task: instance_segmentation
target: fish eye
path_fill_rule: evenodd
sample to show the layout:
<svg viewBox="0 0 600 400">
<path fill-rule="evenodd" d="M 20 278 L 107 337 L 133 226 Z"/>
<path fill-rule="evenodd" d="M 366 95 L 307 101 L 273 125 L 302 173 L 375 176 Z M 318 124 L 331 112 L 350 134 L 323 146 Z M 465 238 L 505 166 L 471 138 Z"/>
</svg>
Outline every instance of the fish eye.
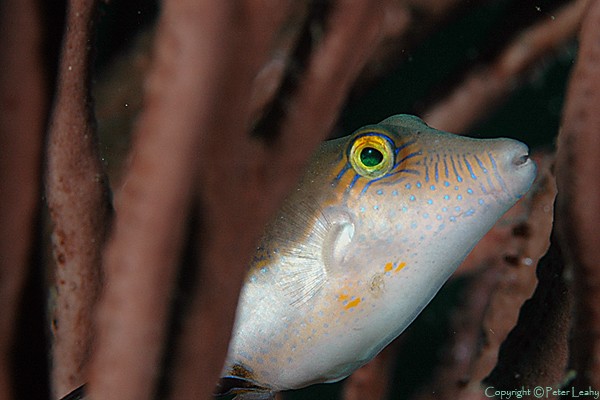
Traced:
<svg viewBox="0 0 600 400">
<path fill-rule="evenodd" d="M 378 165 L 383 161 L 384 157 L 382 153 L 378 150 L 372 147 L 364 147 L 360 153 L 360 159 L 363 165 L 370 167 L 374 167 Z"/>
<path fill-rule="evenodd" d="M 384 135 L 377 133 L 368 133 L 363 135 L 357 136 L 352 145 L 349 154 L 349 159 L 352 166 L 357 173 L 364 177 L 372 179 L 381 177 L 390 171 L 394 163 L 394 153 L 392 141 Z"/>
</svg>

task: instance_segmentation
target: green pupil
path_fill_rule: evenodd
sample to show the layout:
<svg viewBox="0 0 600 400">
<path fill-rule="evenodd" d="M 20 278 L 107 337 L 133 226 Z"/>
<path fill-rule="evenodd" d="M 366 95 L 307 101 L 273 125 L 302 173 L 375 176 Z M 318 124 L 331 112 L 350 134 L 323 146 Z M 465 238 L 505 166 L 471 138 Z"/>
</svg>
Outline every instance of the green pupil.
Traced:
<svg viewBox="0 0 600 400">
<path fill-rule="evenodd" d="M 360 151 L 360 159 L 365 167 L 374 167 L 380 164 L 383 160 L 383 154 L 378 150 L 374 148 L 370 147 L 366 147 Z"/>
</svg>

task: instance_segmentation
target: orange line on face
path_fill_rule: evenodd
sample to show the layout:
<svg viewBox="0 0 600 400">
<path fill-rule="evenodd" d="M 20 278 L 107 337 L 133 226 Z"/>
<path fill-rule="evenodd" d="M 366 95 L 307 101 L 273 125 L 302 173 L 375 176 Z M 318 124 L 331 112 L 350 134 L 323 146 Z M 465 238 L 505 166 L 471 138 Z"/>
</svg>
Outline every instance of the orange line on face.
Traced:
<svg viewBox="0 0 600 400">
<path fill-rule="evenodd" d="M 403 269 L 406 265 L 406 263 L 404 262 L 400 262 L 402 263 L 399 263 L 394 272 L 396 273 Z"/>
<path fill-rule="evenodd" d="M 361 299 L 359 298 L 355 298 L 355 299 L 349 302 L 344 308 L 347 310 L 351 308 L 356 307 L 361 301 Z"/>
</svg>

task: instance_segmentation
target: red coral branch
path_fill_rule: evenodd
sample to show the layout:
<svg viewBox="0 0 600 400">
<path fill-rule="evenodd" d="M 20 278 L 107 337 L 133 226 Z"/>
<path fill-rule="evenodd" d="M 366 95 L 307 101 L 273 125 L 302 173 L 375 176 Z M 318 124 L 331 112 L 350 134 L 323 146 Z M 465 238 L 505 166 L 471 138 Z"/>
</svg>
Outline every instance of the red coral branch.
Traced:
<svg viewBox="0 0 600 400">
<path fill-rule="evenodd" d="M 41 179 L 41 149 L 43 138 L 43 126 L 47 110 L 42 54 L 42 36 L 39 10 L 35 1 L 25 0 L 8 0 L 0 2 L 0 222 L 0 399 L 12 399 L 14 369 L 11 363 L 11 347 L 14 341 L 16 314 L 21 298 L 21 289 L 29 267 L 30 256 L 34 235 L 35 219 L 39 206 L 39 183 Z"/>
<path fill-rule="evenodd" d="M 600 59 L 600 3 L 595 0 L 587 11 L 581 32 L 580 51 L 567 94 L 567 102 L 563 117 L 563 127 L 558 140 L 557 178 L 559 191 L 557 223 L 565 254 L 565 260 L 574 279 L 573 286 L 575 295 L 574 324 L 571 343 L 572 347 L 571 364 L 578 374 L 573 387 L 584 389 L 591 385 L 595 389 L 600 388 L 600 248 L 598 241 L 600 226 L 600 157 Z"/>
<path fill-rule="evenodd" d="M 67 27 L 62 49 L 56 99 L 49 129 L 46 186 L 46 196 L 53 225 L 52 238 L 54 259 L 56 264 L 55 279 L 57 293 L 53 318 L 54 343 L 53 348 L 53 389 L 56 395 L 63 395 L 85 381 L 84 372 L 91 350 L 93 312 L 102 282 L 101 265 L 101 252 L 110 220 L 110 207 L 107 184 L 97 147 L 97 139 L 90 95 L 91 55 L 94 25 L 97 2 L 92 0 L 73 0 L 68 3 Z"/>
</svg>

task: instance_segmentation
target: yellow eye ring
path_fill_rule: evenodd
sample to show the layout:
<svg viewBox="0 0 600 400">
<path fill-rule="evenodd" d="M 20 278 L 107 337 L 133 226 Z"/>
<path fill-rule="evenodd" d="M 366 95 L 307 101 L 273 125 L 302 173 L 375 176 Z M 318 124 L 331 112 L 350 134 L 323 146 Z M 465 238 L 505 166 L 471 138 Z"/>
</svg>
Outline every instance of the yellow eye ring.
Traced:
<svg viewBox="0 0 600 400">
<path fill-rule="evenodd" d="M 356 172 L 362 176 L 372 179 L 378 178 L 388 173 L 392 168 L 394 164 L 394 152 L 393 145 L 390 139 L 381 134 L 375 133 L 367 133 L 356 137 L 349 152 L 349 161 Z"/>
</svg>

